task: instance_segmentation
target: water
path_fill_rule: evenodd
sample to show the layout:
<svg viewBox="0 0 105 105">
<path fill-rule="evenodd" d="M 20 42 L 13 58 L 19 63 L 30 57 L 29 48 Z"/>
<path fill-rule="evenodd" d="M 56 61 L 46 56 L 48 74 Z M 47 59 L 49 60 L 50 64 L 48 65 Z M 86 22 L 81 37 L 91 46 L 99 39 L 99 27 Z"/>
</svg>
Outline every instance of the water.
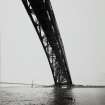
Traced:
<svg viewBox="0 0 105 105">
<path fill-rule="evenodd" d="M 55 88 L 38 88 L 22 87 L 5 87 L 7 88 L 1 87 L 0 90 L 0 105 L 105 105 L 105 88 L 74 88 L 70 89 L 62 88 L 63 89 Z"/>
</svg>

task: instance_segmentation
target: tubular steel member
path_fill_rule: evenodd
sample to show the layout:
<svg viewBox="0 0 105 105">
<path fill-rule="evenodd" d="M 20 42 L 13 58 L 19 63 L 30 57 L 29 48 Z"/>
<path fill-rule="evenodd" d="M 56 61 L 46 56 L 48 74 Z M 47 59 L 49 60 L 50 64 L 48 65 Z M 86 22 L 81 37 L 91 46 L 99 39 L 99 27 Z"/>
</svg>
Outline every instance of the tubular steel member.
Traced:
<svg viewBox="0 0 105 105">
<path fill-rule="evenodd" d="M 35 28 L 41 42 L 45 52 L 50 65 L 50 66 L 53 76 L 55 84 L 55 86 L 69 85 L 70 87 L 72 84 L 72 82 L 67 62 L 63 45 L 58 28 L 56 20 L 54 14 L 51 4 L 50 0 L 22 0 L 23 3 L 30 18 Z"/>
</svg>

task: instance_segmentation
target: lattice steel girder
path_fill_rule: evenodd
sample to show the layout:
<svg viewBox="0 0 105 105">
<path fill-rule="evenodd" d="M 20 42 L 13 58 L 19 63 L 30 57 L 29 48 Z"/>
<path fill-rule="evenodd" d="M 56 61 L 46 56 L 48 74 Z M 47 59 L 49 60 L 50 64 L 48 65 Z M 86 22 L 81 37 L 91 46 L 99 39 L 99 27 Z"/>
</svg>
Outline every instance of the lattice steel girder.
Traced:
<svg viewBox="0 0 105 105">
<path fill-rule="evenodd" d="M 56 85 L 72 85 L 72 82 L 67 62 L 63 45 L 60 35 L 57 25 L 57 24 L 53 11 L 50 1 L 51 0 L 22 0 L 23 3 L 32 22 L 35 28 L 41 42 L 45 52 L 50 65 L 50 66 L 53 76 L 55 84 Z"/>
</svg>

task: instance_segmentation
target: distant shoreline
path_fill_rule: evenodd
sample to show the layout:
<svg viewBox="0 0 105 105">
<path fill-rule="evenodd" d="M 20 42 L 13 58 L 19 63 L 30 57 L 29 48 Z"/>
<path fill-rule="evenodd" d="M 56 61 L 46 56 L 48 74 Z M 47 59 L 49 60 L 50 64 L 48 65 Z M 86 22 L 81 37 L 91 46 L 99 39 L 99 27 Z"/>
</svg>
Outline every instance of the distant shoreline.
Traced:
<svg viewBox="0 0 105 105">
<path fill-rule="evenodd" d="M 35 84 L 21 83 L 16 83 L 4 82 L 0 82 L 0 85 L 10 85 L 8 84 L 13 85 L 19 85 L 28 86 L 32 86 L 32 84 L 34 88 L 34 86 L 37 87 L 47 87 L 45 88 L 52 87 L 56 87 L 53 85 L 45 85 Z M 105 86 L 103 85 L 72 85 L 71 88 L 105 88 Z M 66 87 L 64 86 L 63 86 L 61 87 Z"/>
<path fill-rule="evenodd" d="M 72 87 L 83 88 L 105 88 L 105 86 L 101 86 L 100 84 L 100 86 L 92 85 L 88 85 L 86 86 L 82 85 L 78 86 L 80 85 L 75 85 Z"/>
</svg>

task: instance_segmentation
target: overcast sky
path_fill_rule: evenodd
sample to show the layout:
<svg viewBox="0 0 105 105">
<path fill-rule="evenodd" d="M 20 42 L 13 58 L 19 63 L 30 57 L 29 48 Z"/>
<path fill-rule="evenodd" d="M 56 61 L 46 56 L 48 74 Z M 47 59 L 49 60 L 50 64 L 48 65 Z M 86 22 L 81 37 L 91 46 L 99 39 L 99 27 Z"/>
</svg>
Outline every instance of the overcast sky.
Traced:
<svg viewBox="0 0 105 105">
<path fill-rule="evenodd" d="M 52 0 L 52 4 L 57 21 L 61 35 L 64 45 L 67 58 L 73 83 L 78 84 L 90 84 L 105 85 L 105 0 Z M 53 83 L 53 79 L 49 65 L 45 54 L 41 44 L 37 35 L 22 3 L 21 0 L 5 0 L 0 3 L 1 18 L 0 23 L 1 48 L 1 80 L 3 81 L 14 82 L 20 82 L 31 83 L 33 79 L 35 84 L 36 83 L 45 84 L 51 84 Z"/>
</svg>

